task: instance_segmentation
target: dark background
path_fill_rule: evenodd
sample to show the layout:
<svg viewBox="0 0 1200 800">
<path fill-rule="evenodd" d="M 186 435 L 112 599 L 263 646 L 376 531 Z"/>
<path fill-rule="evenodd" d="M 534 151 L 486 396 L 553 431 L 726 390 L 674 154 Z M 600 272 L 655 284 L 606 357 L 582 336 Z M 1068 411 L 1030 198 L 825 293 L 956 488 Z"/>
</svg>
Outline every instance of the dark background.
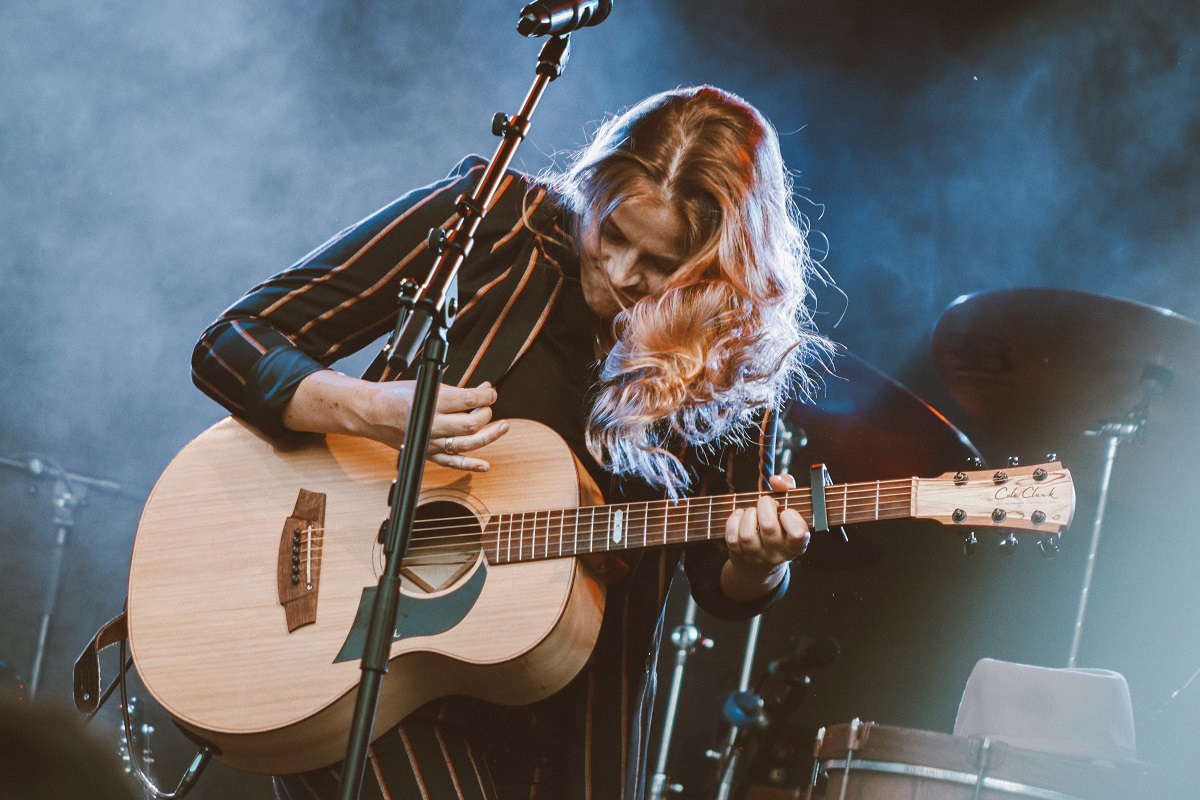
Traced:
<svg viewBox="0 0 1200 800">
<path fill-rule="evenodd" d="M 121 493 L 93 489 L 75 515 L 37 700 L 57 705 L 69 697 L 71 663 L 98 624 L 120 610 L 137 516 L 153 481 L 175 452 L 223 413 L 191 386 L 187 359 L 198 332 L 243 290 L 407 189 L 440 177 L 466 152 L 491 153 L 490 115 L 515 109 L 526 91 L 537 46 L 512 32 L 520 4 L 504 2 L 137 2 L 110 5 L 54 1 L 0 6 L 0 453 L 19 466 L 0 466 L 1 657 L 12 676 L 29 677 L 54 546 L 53 482 L 18 467 L 34 456 L 123 486 Z M 957 3 L 944 0 L 620 1 L 607 23 L 577 36 L 567 73 L 547 94 L 518 162 L 533 172 L 563 161 L 605 115 L 666 87 L 710 82 L 741 94 L 774 121 L 825 266 L 838 286 L 817 292 L 822 331 L 932 404 L 963 430 L 993 464 L 1010 453 L 993 425 L 967 418 L 939 380 L 931 359 L 930 335 L 944 307 L 961 294 L 1011 287 L 1058 287 L 1116 296 L 1200 318 L 1200 8 L 1187 0 Z M 933 527 L 893 525 L 851 532 L 853 556 L 803 564 L 787 601 L 765 616 L 757 670 L 807 637 L 836 636 L 843 656 L 815 673 L 812 693 L 787 734 L 802 743 L 816 726 L 862 718 L 948 732 L 970 667 L 981 657 L 1065 666 L 1097 496 L 1090 479 L 1058 560 L 1043 560 L 1031 544 L 1004 559 L 986 536 L 975 558 L 963 559 L 957 535 Z M 1079 665 L 1119 670 L 1130 680 L 1142 759 L 1169 763 L 1194 750 L 1199 688 L 1166 702 L 1200 665 L 1200 596 L 1193 577 L 1200 548 L 1190 494 L 1136 495 L 1116 482 L 1106 518 Z M 700 618 L 717 645 L 691 662 L 669 770 L 692 797 L 704 796 L 710 776 L 702 751 L 720 740 L 719 702 L 736 678 L 746 628 Z M 193 797 L 267 797 L 266 781 L 213 767 Z M 189 745 L 151 711 L 158 770 L 173 782 Z M 850 436 L 836 452 L 797 454 L 798 463 L 870 450 L 872 437 Z M 886 414 L 869 422 L 904 433 L 915 420 Z M 775 777 L 794 781 L 808 744 Z M 1171 435 L 1192 436 L 1200 421 L 1185 415 Z M 106 714 L 97 725 L 116 745 L 116 718 Z M 669 609 L 668 630 L 683 616 L 680 595 Z"/>
</svg>

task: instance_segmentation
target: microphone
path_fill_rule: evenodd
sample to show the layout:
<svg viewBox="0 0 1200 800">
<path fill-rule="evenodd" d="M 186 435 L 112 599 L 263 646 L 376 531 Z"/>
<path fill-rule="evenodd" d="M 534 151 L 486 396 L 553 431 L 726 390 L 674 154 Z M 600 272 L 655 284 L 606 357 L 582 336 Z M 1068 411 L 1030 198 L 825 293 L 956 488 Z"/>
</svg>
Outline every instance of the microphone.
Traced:
<svg viewBox="0 0 1200 800">
<path fill-rule="evenodd" d="M 516 30 L 525 37 L 558 36 L 569 33 L 583 27 L 596 25 L 606 19 L 612 9 L 613 0 L 548 0 L 529 4 L 522 10 Z"/>
</svg>

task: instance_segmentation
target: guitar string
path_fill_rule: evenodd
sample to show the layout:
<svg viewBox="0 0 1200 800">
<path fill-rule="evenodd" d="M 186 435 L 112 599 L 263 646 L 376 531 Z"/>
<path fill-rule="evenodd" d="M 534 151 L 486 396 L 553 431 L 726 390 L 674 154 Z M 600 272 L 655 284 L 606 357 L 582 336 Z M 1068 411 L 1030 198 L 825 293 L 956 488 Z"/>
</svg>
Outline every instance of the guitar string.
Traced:
<svg viewBox="0 0 1200 800">
<path fill-rule="evenodd" d="M 708 513 L 720 513 L 726 510 L 732 511 L 741 503 L 746 508 L 754 504 L 747 502 L 760 496 L 774 496 L 777 500 L 792 499 L 797 501 L 780 503 L 782 507 L 812 513 L 811 495 L 786 498 L 787 493 L 804 491 L 804 488 L 775 492 L 751 492 L 718 496 L 689 498 L 674 506 L 665 505 L 666 500 L 557 509 L 540 509 L 494 515 L 511 519 L 558 512 L 562 515 L 581 512 L 591 509 L 624 509 L 628 514 L 637 513 L 639 506 L 645 507 L 644 524 L 651 525 L 670 517 L 694 506 L 698 508 L 706 501 L 710 503 Z M 881 512 L 886 503 L 911 503 L 912 478 L 902 478 L 852 484 L 834 485 L 826 488 L 826 507 L 831 513 L 841 509 L 848 520 L 851 515 L 879 506 Z M 457 530 L 478 520 L 473 514 L 464 516 L 439 518 L 440 525 L 423 526 L 420 530 L 427 535 L 443 530 Z M 918 480 L 925 485 L 940 483 L 967 486 L 951 479 L 930 478 Z M 874 516 L 869 516 L 857 522 L 872 520 Z M 479 533 L 467 533 L 462 536 L 477 536 Z"/>
<path fill-rule="evenodd" d="M 420 543 L 437 546 L 456 540 L 470 540 L 497 533 L 504 535 L 503 526 L 506 521 L 517 536 L 522 536 L 527 522 L 531 522 L 529 537 L 536 538 L 538 525 L 555 524 L 552 516 L 555 511 L 560 512 L 556 526 L 565 532 L 568 516 L 581 518 L 589 509 L 605 509 L 611 506 L 583 506 L 572 508 L 498 514 L 493 517 L 496 521 L 495 527 L 489 524 L 487 529 L 461 530 L 465 526 L 478 526 L 478 517 L 468 516 L 439 518 L 436 524 L 420 525 L 417 530 L 421 542 L 414 542 L 414 548 Z M 911 506 L 910 497 L 880 493 L 879 503 L 849 504 L 843 509 L 832 508 L 833 514 L 843 513 L 845 525 L 857 522 L 876 521 L 878 513 L 891 513 Z M 629 524 L 637 524 L 639 529 L 659 527 L 678 528 L 679 524 L 669 525 L 672 516 L 678 519 L 685 507 L 666 510 L 646 510 L 639 516 L 635 503 L 627 507 Z M 689 521 L 697 514 L 716 516 L 727 509 L 733 509 L 725 502 L 711 504 L 709 509 L 687 506 L 685 515 Z M 611 520 L 612 513 L 595 511 L 591 519 L 582 522 L 592 532 L 597 518 L 606 529 Z M 811 502 L 785 506 L 801 513 L 811 514 Z M 544 512 L 548 518 L 544 523 L 535 518 Z M 442 534 L 441 531 L 457 531 L 452 534 Z M 313 531 L 324 531 L 322 527 Z"/>
<path fill-rule="evenodd" d="M 550 517 L 557 511 L 559 515 L 559 526 L 565 523 L 567 515 L 576 516 L 593 509 L 592 518 L 603 515 L 611 517 L 612 513 L 601 509 L 623 509 L 631 521 L 637 519 L 644 527 L 665 523 L 684 512 L 690 519 L 693 514 L 715 515 L 727 510 L 732 511 L 739 501 L 757 495 L 749 492 L 745 495 L 722 496 L 714 497 L 708 508 L 702 507 L 707 498 L 692 498 L 690 502 L 671 507 L 661 507 L 660 502 L 620 504 L 503 513 L 493 516 L 499 523 L 533 519 L 535 529 L 540 522 L 535 518 L 542 513 Z M 843 499 L 842 493 L 832 493 L 827 497 L 826 508 L 835 513 L 842 511 L 848 520 L 862 513 L 868 514 L 858 522 L 873 519 L 877 492 L 872 491 Z M 445 536 L 436 534 L 444 530 L 461 531 L 462 526 L 479 523 L 475 515 L 462 516 L 438 518 L 437 524 L 422 525 L 419 530 L 424 540 L 479 536 L 479 530 Z M 878 491 L 879 511 L 893 511 L 911 503 L 911 495 L 906 491 L 898 493 L 894 491 Z M 811 498 L 804 498 L 796 503 L 787 503 L 782 507 L 812 514 Z M 867 503 L 859 502 L 865 498 Z M 318 531 L 324 528 L 313 528 Z"/>
<path fill-rule="evenodd" d="M 503 534 L 492 529 L 459 534 L 424 537 L 414 541 L 404 563 L 406 567 L 435 566 L 460 566 L 471 561 L 480 551 L 489 548 L 498 556 L 503 545 Z M 529 558 L 517 558 L 526 561 L 538 560 L 538 550 L 543 549 L 541 558 L 579 555 L 574 545 L 551 555 L 553 541 L 540 542 L 536 529 L 525 535 L 523 530 L 517 532 L 518 550 L 524 550 L 528 541 Z M 607 540 L 603 539 L 605 547 L 598 546 L 597 537 L 594 532 L 585 535 L 590 549 L 582 552 L 600 552 L 607 549 Z M 314 564 L 320 566 L 323 538 L 314 549 L 317 555 L 311 559 Z M 848 515 L 843 524 L 874 521 L 875 516 L 866 516 L 860 519 L 853 519 Z M 668 539 L 667 544 L 679 544 L 688 542 L 676 535 Z M 652 546 L 654 543 L 647 534 L 638 546 Z M 508 563 L 509 559 L 497 559 L 496 563 Z M 315 527 L 314 531 L 324 531 Z M 452 560 L 439 560 L 447 557 Z"/>
<path fill-rule="evenodd" d="M 627 519 L 637 519 L 644 525 L 666 522 L 683 514 L 689 517 L 700 514 L 707 516 L 733 510 L 737 507 L 736 502 L 719 497 L 706 508 L 702 505 L 707 498 L 693 498 L 692 502 L 669 508 L 649 508 L 659 502 L 586 506 L 501 513 L 493 515 L 492 519 L 507 520 L 527 519 L 541 515 L 559 514 L 558 524 L 563 524 L 567 515 L 582 515 L 594 509 L 593 517 L 604 515 L 611 517 L 612 513 L 599 509 L 622 509 Z M 464 526 L 479 523 L 476 515 L 437 518 L 437 524 L 422 525 L 418 529 L 425 539 L 442 537 L 428 535 L 444 530 L 459 530 Z M 879 493 L 879 508 L 893 510 L 910 504 L 912 498 L 905 492 L 893 492 Z M 851 499 L 845 510 L 847 517 L 868 511 L 873 515 L 875 493 L 871 492 L 869 502 L 861 504 Z M 795 503 L 781 504 L 781 509 L 790 509 L 811 514 L 812 508 L 811 499 Z M 827 509 L 832 512 L 841 512 L 843 504 L 840 495 L 836 498 L 827 497 Z M 324 531 L 323 527 L 313 527 L 313 532 Z M 753 507 L 745 504 L 743 508 Z M 460 535 L 478 535 L 472 533 Z"/>
<path fill-rule="evenodd" d="M 512 528 L 514 521 L 520 520 L 520 531 L 509 531 L 508 538 L 530 539 L 531 554 L 537 550 L 537 515 L 559 513 L 560 537 L 565 536 L 564 523 L 568 515 L 581 515 L 589 509 L 596 509 L 587 523 L 589 545 L 595 541 L 595 518 L 602 514 L 611 519 L 612 513 L 597 510 L 621 508 L 628 512 L 630 522 L 640 522 L 640 528 L 647 529 L 642 541 L 648 541 L 651 535 L 650 529 L 658 525 L 667 529 L 672 515 L 700 513 L 716 515 L 726 510 L 732 511 L 737 504 L 767 493 L 752 492 L 732 495 L 692 498 L 675 506 L 663 506 L 662 501 L 517 512 L 495 515 L 496 526 L 464 532 L 460 529 L 467 524 L 479 524 L 474 515 L 440 518 L 437 525 L 429 525 L 418 528 L 420 539 L 413 542 L 410 552 L 450 547 L 455 543 L 472 544 L 484 538 L 499 540 L 504 534 L 502 527 L 506 519 Z M 842 511 L 845 524 L 877 520 L 875 507 L 879 513 L 896 511 L 911 504 L 911 479 L 893 479 L 879 482 L 878 490 L 870 483 L 840 485 L 862 487 L 838 493 L 837 486 L 827 488 L 826 507 L 835 514 Z M 811 514 L 811 496 L 806 496 L 796 503 L 787 503 L 784 507 Z M 524 530 L 525 522 L 532 518 L 534 524 L 527 538 Z M 944 479 L 918 479 L 925 483 L 952 483 Z M 638 506 L 646 506 L 638 520 Z M 440 534 L 445 530 L 461 531 L 454 534 Z M 708 501 L 710 506 L 704 510 L 700 504 Z M 607 520 L 601 518 L 602 528 L 607 528 Z M 668 538 L 668 542 L 680 542 L 686 540 Z M 885 484 L 890 486 L 887 491 L 882 490 Z M 314 532 L 325 530 L 313 527 Z M 779 499 L 778 493 L 769 493 Z"/>
<path fill-rule="evenodd" d="M 878 487 L 870 483 L 852 485 L 860 488 L 838 492 L 838 486 L 827 487 L 826 506 L 831 513 L 843 509 L 848 519 L 852 514 L 874 508 L 877 499 L 881 510 L 885 503 L 911 503 L 911 479 L 893 479 L 888 481 L 880 481 Z M 578 513 L 590 509 L 623 509 L 630 513 L 637 513 L 639 505 L 645 507 L 645 524 L 649 525 L 679 513 L 710 500 L 707 496 L 688 499 L 675 506 L 664 505 L 665 501 L 588 506 L 563 509 L 542 509 L 496 515 L 511 518 L 525 515 Z M 746 507 L 751 507 L 750 499 L 765 495 L 782 499 L 779 492 L 750 492 L 746 493 L 711 497 L 710 513 L 719 513 L 727 509 L 731 511 L 741 503 Z M 477 520 L 472 514 L 467 516 L 438 518 L 441 526 L 427 526 L 420 529 L 426 533 L 458 529 Z M 796 503 L 781 503 L 782 507 L 811 513 L 811 496 L 796 497 Z M 925 483 L 955 483 L 951 480 L 932 479 L 918 479 Z M 650 510 L 651 504 L 658 507 Z"/>
<path fill-rule="evenodd" d="M 409 552 L 449 547 L 456 543 L 465 544 L 475 542 L 483 538 L 494 539 L 506 536 L 503 526 L 506 520 L 512 529 L 508 536 L 512 538 L 535 540 L 539 537 L 536 524 L 526 533 L 524 524 L 512 525 L 521 517 L 536 512 L 516 512 L 511 514 L 500 514 L 495 516 L 496 524 L 487 526 L 487 530 L 476 527 L 473 531 L 461 531 L 465 525 L 478 525 L 478 519 L 473 516 L 442 518 L 437 521 L 445 524 L 421 526 L 416 529 L 419 538 L 414 539 Z M 652 512 L 644 518 L 627 517 L 631 523 L 638 522 L 638 527 L 652 529 L 658 523 L 662 528 L 674 515 Z M 583 523 L 589 532 L 580 531 L 588 539 L 594 541 L 599 530 L 608 530 L 608 520 L 597 514 L 598 519 L 588 519 Z M 880 513 L 900 510 L 909 507 L 909 500 L 881 500 L 879 507 Z M 850 509 L 846 515 L 846 524 L 876 520 L 873 510 L 861 518 L 855 513 L 864 509 Z M 811 507 L 804 505 L 789 505 L 794 511 L 811 513 Z M 609 508 L 605 506 L 585 507 L 564 510 L 566 514 L 576 511 L 585 511 L 590 508 Z M 567 529 L 562 518 L 556 523 L 565 537 Z M 323 547 L 323 541 L 313 542 L 312 549 L 319 552 Z M 714 504 L 713 515 L 718 514 L 725 509 Z M 672 538 L 671 542 L 684 542 L 683 538 Z M 459 531 L 452 534 L 439 533 L 447 530 Z M 313 528 L 314 532 L 323 532 L 326 528 Z M 645 540 L 654 535 L 648 531 Z"/>
</svg>

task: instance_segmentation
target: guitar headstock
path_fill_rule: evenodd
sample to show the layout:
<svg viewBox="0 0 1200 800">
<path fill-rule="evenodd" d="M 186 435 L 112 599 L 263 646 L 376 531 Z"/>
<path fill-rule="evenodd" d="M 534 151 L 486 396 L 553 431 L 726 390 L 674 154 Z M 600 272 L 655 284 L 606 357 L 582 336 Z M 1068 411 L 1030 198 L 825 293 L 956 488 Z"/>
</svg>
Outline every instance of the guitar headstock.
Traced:
<svg viewBox="0 0 1200 800">
<path fill-rule="evenodd" d="M 945 473 L 935 478 L 915 479 L 912 516 L 934 520 L 946 525 L 1028 531 L 1049 535 L 1058 535 L 1071 523 L 1075 505 L 1075 494 L 1071 475 L 1058 461 L 1030 466 Z"/>
</svg>

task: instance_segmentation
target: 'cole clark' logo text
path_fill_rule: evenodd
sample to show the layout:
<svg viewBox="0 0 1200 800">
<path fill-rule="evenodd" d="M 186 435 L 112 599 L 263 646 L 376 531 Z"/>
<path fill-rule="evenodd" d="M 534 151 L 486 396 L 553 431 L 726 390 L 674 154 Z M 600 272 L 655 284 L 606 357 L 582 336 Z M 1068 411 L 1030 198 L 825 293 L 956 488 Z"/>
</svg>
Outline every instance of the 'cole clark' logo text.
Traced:
<svg viewBox="0 0 1200 800">
<path fill-rule="evenodd" d="M 1045 498 L 1056 499 L 1055 491 L 1058 487 L 1030 486 L 1020 487 L 1014 486 L 1012 487 L 1002 487 L 998 489 L 995 495 L 995 500 L 1018 499 L 1041 499 Z"/>
</svg>

